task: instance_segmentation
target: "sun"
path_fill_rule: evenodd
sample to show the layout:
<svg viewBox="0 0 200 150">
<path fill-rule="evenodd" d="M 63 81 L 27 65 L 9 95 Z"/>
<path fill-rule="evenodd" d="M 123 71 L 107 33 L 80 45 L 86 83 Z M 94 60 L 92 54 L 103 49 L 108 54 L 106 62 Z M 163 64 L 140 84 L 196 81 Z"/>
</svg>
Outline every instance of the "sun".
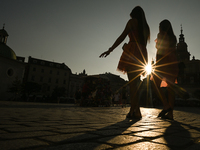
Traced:
<svg viewBox="0 0 200 150">
<path fill-rule="evenodd" d="M 152 68 L 151 64 L 147 64 L 145 67 L 145 72 L 146 70 L 147 75 L 151 74 L 152 70 Z"/>
</svg>

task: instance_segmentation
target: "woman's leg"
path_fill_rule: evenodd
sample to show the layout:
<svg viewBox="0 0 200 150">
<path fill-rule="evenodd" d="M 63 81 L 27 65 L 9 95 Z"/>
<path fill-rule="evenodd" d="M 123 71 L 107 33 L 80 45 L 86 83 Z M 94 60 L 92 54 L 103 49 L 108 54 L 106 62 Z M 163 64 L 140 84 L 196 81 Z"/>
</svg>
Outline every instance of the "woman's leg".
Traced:
<svg viewBox="0 0 200 150">
<path fill-rule="evenodd" d="M 160 85 L 162 81 L 160 77 L 155 75 L 153 75 L 153 86 L 154 90 L 158 96 L 161 100 L 163 104 L 163 109 L 166 110 L 170 108 L 170 106 L 163 91 L 160 87 Z"/>
<path fill-rule="evenodd" d="M 138 73 L 127 73 L 128 77 L 130 84 L 129 82 L 130 90 L 130 99 L 131 105 L 130 112 L 129 112 L 131 116 L 135 115 L 133 116 L 140 118 L 142 117 L 139 106 L 139 92 L 140 76 L 139 77 Z"/>
<path fill-rule="evenodd" d="M 174 86 L 170 84 L 174 84 L 175 80 L 174 78 L 169 78 L 168 87 L 167 88 L 168 92 L 168 96 L 169 104 L 172 109 L 167 115 L 168 118 L 173 119 L 173 112 L 175 100 L 175 93 L 172 87 L 171 89 L 171 86 Z"/>
</svg>

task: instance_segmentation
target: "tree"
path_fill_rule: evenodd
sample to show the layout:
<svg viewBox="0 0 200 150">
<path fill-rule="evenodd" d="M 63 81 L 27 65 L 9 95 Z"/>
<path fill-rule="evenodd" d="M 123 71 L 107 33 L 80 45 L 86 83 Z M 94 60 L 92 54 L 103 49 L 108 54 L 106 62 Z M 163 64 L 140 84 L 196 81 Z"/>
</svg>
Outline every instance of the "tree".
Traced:
<svg viewBox="0 0 200 150">
<path fill-rule="evenodd" d="M 23 93 L 26 94 L 31 95 L 29 94 L 34 94 L 38 92 L 40 92 L 41 88 L 41 85 L 37 83 L 33 82 L 27 82 L 23 84 Z"/>
<path fill-rule="evenodd" d="M 18 97 L 20 96 L 22 91 L 22 87 L 21 80 L 20 80 L 16 77 L 12 84 L 12 86 L 8 89 L 8 93 L 9 92 L 14 94 L 14 99 L 20 98 Z"/>
</svg>

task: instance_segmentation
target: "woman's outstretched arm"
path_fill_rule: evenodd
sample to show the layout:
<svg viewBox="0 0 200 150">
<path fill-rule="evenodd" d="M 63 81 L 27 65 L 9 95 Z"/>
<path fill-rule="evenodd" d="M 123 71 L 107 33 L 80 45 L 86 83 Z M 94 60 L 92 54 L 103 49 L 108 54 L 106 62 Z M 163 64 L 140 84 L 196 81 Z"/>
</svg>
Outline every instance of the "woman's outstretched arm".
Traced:
<svg viewBox="0 0 200 150">
<path fill-rule="evenodd" d="M 109 55 L 110 53 L 111 52 L 119 45 L 123 42 L 126 37 L 133 28 L 136 20 L 134 19 L 130 19 L 127 24 L 124 30 L 121 35 L 117 38 L 113 45 L 110 47 L 108 51 L 106 51 L 99 56 L 100 57 L 105 57 Z"/>
</svg>

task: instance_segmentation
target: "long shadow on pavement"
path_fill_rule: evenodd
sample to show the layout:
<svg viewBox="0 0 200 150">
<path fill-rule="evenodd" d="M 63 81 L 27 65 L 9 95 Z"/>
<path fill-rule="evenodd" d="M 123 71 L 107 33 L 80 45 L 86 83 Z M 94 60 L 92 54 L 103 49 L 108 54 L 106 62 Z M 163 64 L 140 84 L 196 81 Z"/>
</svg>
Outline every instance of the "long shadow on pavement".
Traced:
<svg viewBox="0 0 200 150">
<path fill-rule="evenodd" d="M 131 121 L 127 119 L 112 125 L 104 127 L 105 128 L 98 129 L 94 131 L 91 131 L 81 135 L 76 136 L 66 140 L 60 142 L 55 145 L 51 145 L 51 147 L 49 147 L 45 148 L 49 150 L 54 149 L 63 149 L 71 150 L 78 149 L 85 150 L 110 149 L 122 147 L 127 145 L 136 143 L 140 142 L 142 138 L 141 137 L 137 137 L 129 136 L 130 132 L 128 133 L 125 131 L 139 120 L 133 120 Z"/>
<path fill-rule="evenodd" d="M 176 121 L 171 121 L 160 119 L 153 118 L 147 119 L 149 118 L 144 118 L 144 120 L 133 120 L 131 121 L 127 119 L 108 126 L 81 134 L 57 143 L 45 149 L 64 149 L 72 150 L 76 149 L 87 150 L 112 149 L 130 149 L 134 148 L 138 149 L 142 148 L 146 148 L 153 149 L 151 148 L 160 149 L 173 149 L 177 150 L 182 149 L 200 149 L 200 128 L 189 124 Z"/>
<path fill-rule="evenodd" d="M 164 133 L 164 140 L 158 138 L 156 142 L 160 143 L 165 144 L 171 149 L 179 150 L 186 149 L 199 149 L 200 147 L 199 142 L 198 142 L 200 138 L 200 128 L 191 126 L 191 125 L 184 123 L 183 123 L 176 121 L 170 121 L 171 125 L 167 127 Z"/>
<path fill-rule="evenodd" d="M 146 148 L 152 148 L 152 144 L 155 148 L 174 149 L 179 150 L 186 149 L 190 149 L 199 148 L 200 146 L 198 142 L 199 140 L 199 134 L 200 128 L 191 126 L 191 125 L 174 121 L 169 121 L 170 124 L 162 134 L 158 135 L 151 136 L 149 137 L 142 133 L 153 131 L 153 132 L 149 134 L 153 134 L 154 130 L 154 129 L 134 130 L 127 130 L 128 128 L 133 127 L 139 128 L 144 126 L 136 123 L 139 121 L 137 120 L 129 121 L 130 120 L 125 120 L 109 126 L 82 134 L 60 142 L 46 149 L 66 149 L 70 150 L 75 149 L 87 150 L 114 149 L 140 148 L 144 148 L 146 145 Z M 195 130 L 199 133 L 197 137 L 191 136 L 190 130 Z M 164 122 L 168 122 L 167 120 L 163 120 Z M 159 125 L 158 128 L 163 129 Z M 141 135 L 136 135 L 139 133 Z"/>
</svg>

